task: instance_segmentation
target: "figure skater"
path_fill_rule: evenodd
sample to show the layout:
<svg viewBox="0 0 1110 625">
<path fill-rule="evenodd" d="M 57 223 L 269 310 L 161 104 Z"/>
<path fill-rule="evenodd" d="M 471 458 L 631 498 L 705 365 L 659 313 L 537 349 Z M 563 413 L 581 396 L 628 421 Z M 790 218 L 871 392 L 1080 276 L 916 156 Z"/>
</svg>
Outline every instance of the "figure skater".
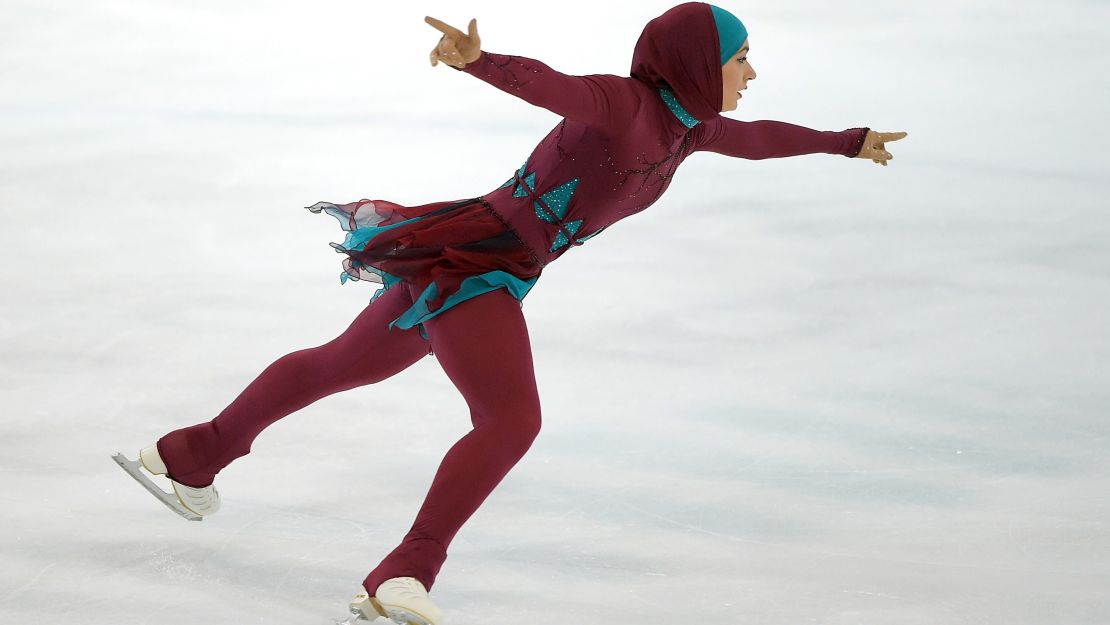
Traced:
<svg viewBox="0 0 1110 625">
<path fill-rule="evenodd" d="M 473 428 L 446 452 L 410 531 L 368 575 L 352 605 L 350 621 L 385 617 L 404 625 L 441 625 L 443 613 L 428 597 L 455 535 L 531 446 L 541 427 L 541 410 L 522 305 L 545 266 L 616 222 L 652 206 L 668 187 L 679 164 L 694 151 L 707 151 L 750 160 L 823 153 L 866 159 L 884 166 L 893 158 L 884 143 L 906 137 L 906 132 L 880 133 L 863 126 L 840 131 L 821 131 L 774 120 L 743 122 L 719 114 L 736 109 L 741 93 L 757 75 L 748 59 L 751 48 L 745 24 L 722 7 L 687 1 L 649 21 L 636 43 L 629 75 L 565 75 L 534 59 L 482 51 L 475 19 L 465 33 L 429 16 L 424 20 L 443 34 L 429 56 L 432 67 L 440 62 L 562 117 L 503 185 L 482 196 L 410 207 L 379 199 L 343 203 L 318 202 L 307 209 L 336 217 L 346 234 L 343 244 L 331 244 L 342 257 L 341 281 L 364 280 L 382 284 L 344 333 L 322 345 L 289 353 L 272 363 L 214 419 L 170 432 L 140 451 L 140 462 L 116 460 L 179 513 L 198 520 L 219 510 L 220 500 L 213 480 L 224 467 L 250 451 L 252 440 L 272 423 L 328 395 L 388 379 L 431 353 L 468 404 Z M 169 478 L 173 494 L 158 489 L 144 472 Z"/>
</svg>

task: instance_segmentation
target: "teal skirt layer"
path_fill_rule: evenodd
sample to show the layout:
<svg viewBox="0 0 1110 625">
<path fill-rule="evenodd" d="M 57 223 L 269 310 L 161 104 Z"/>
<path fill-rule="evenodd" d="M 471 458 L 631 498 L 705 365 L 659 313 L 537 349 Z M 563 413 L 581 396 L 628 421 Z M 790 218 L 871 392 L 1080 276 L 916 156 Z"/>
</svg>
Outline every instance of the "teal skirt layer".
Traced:
<svg viewBox="0 0 1110 625">
<path fill-rule="evenodd" d="M 422 336 L 428 339 L 423 322 L 468 299 L 499 288 L 504 288 L 520 302 L 538 280 L 538 276 L 524 280 L 500 270 L 494 270 L 465 278 L 456 291 L 444 299 L 442 304 L 435 310 L 429 310 L 428 302 L 436 299 L 439 294 L 438 286 L 434 281 L 420 294 L 412 306 L 396 319 L 389 324 L 390 329 L 395 326 L 405 329 L 419 326 Z M 376 297 L 389 287 L 384 287 L 376 293 Z"/>
</svg>

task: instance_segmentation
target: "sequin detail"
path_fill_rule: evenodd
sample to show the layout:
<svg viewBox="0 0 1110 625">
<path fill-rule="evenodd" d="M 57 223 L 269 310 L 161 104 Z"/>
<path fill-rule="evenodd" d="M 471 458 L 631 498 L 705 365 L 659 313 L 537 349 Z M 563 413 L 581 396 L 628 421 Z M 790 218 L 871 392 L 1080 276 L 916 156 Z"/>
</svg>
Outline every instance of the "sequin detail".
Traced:
<svg viewBox="0 0 1110 625">
<path fill-rule="evenodd" d="M 561 219 L 565 218 L 569 202 L 579 181 L 577 177 L 553 190 L 546 192 L 541 196 L 547 208 L 540 206 L 539 202 L 534 202 L 533 205 L 537 215 L 541 220 L 552 223 L 557 219 Z M 550 212 L 546 209 L 550 207 Z"/>
<path fill-rule="evenodd" d="M 535 180 L 536 174 L 533 172 L 524 178 L 525 185 L 518 184 L 513 193 L 513 197 L 527 197 L 529 191 L 535 191 Z M 518 171 L 517 176 L 523 176 L 527 165 L 527 160 Z M 511 184 L 516 180 L 516 176 L 513 176 L 503 187 Z"/>
<path fill-rule="evenodd" d="M 664 87 L 659 87 L 658 91 L 668 107 L 687 128 L 692 128 L 700 122 L 683 108 L 672 91 Z"/>
<path fill-rule="evenodd" d="M 505 188 L 517 182 L 512 195 L 516 197 L 533 197 L 533 208 L 538 219 L 560 228 L 549 252 L 554 253 L 574 240 L 574 245 L 580 245 L 586 240 L 600 233 L 604 227 L 582 238 L 572 239 L 584 223 L 581 219 L 568 222 L 563 222 L 580 179 L 575 178 L 537 197 L 535 184 L 536 176 L 535 171 L 526 175 L 528 160 L 514 173 L 514 177 L 505 182 L 500 188 Z"/>
<path fill-rule="evenodd" d="M 867 137 L 870 131 L 870 127 L 864 127 L 860 128 L 854 128 L 850 130 L 860 130 L 862 131 L 854 143 L 849 149 L 845 156 L 852 158 L 857 157 L 860 153 Z"/>
<path fill-rule="evenodd" d="M 569 240 L 565 233 L 561 231 L 557 235 L 555 241 L 550 250 L 552 252 L 556 251 L 567 244 Z M 580 219 L 566 224 L 566 231 L 573 235 L 577 232 L 582 222 Z M 583 239 L 579 239 L 581 242 Z"/>
</svg>

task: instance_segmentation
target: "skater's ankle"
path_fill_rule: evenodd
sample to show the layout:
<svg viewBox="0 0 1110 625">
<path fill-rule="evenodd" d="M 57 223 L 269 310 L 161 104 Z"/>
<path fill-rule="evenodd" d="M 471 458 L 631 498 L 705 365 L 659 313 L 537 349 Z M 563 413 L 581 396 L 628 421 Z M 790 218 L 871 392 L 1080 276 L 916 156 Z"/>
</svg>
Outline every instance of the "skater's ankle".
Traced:
<svg viewBox="0 0 1110 625">
<path fill-rule="evenodd" d="M 214 475 L 210 474 L 189 474 L 179 478 L 170 473 L 168 475 L 171 480 L 180 484 L 194 488 L 205 488 L 214 484 Z"/>
</svg>

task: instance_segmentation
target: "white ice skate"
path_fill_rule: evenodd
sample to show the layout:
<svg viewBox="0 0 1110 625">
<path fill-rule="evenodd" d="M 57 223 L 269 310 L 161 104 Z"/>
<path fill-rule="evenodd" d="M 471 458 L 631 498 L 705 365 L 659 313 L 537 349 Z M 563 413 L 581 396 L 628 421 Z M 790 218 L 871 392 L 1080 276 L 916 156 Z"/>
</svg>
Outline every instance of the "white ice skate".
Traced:
<svg viewBox="0 0 1110 625">
<path fill-rule="evenodd" d="M 351 601 L 350 608 L 351 614 L 345 622 L 336 621 L 336 625 L 353 625 L 358 621 L 372 621 L 380 617 L 388 618 L 398 625 L 442 625 L 443 621 L 441 610 L 431 601 L 423 584 L 413 577 L 400 577 L 387 580 L 378 587 L 375 596 L 370 597 L 364 589 Z"/>
<path fill-rule="evenodd" d="M 220 504 L 219 494 L 214 485 L 198 488 L 181 484 L 169 478 L 167 469 L 155 445 L 140 450 L 139 461 L 133 461 L 118 453 L 111 456 L 116 463 L 174 512 L 188 520 L 197 521 L 218 511 Z M 143 473 L 143 469 L 154 475 L 167 475 L 173 489 L 172 494 L 157 486 L 148 476 Z"/>
</svg>

